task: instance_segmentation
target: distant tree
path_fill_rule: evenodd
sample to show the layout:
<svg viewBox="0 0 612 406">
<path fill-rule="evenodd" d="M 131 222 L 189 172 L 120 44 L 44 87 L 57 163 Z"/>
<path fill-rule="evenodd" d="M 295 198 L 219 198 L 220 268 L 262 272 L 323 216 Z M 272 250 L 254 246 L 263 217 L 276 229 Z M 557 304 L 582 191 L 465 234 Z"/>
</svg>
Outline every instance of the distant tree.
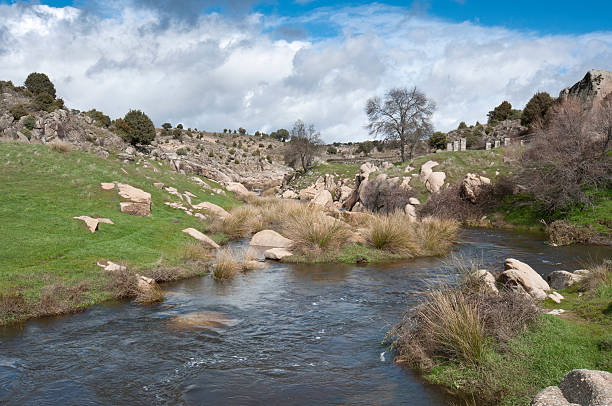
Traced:
<svg viewBox="0 0 612 406">
<path fill-rule="evenodd" d="M 508 101 L 504 101 L 488 113 L 488 123 L 490 124 L 508 119 L 511 115 L 512 111 L 512 105 Z"/>
<path fill-rule="evenodd" d="M 223 131 L 224 134 L 228 132 L 228 129 L 226 128 L 224 128 Z"/>
<path fill-rule="evenodd" d="M 378 152 L 383 152 L 384 150 L 384 142 L 381 140 L 374 140 L 373 143 L 376 148 Z"/>
<path fill-rule="evenodd" d="M 286 147 L 284 153 L 285 162 L 289 165 L 295 168 L 301 166 L 305 171 L 310 168 L 319 149 L 322 142 L 320 138 L 320 133 L 317 132 L 313 124 L 306 125 L 302 120 L 296 120 L 290 134 L 291 138 Z"/>
<path fill-rule="evenodd" d="M 428 142 L 429 146 L 433 149 L 445 149 L 447 145 L 447 137 L 446 133 L 438 131 L 435 131 L 430 137 Z"/>
<path fill-rule="evenodd" d="M 120 126 L 121 135 L 132 145 L 141 144 L 149 144 L 155 137 L 155 128 L 153 123 L 147 115 L 139 110 L 130 110 L 124 117 Z"/>
<path fill-rule="evenodd" d="M 465 122 L 464 121 L 460 122 L 460 123 L 458 127 L 459 130 L 466 129 L 467 129 L 467 126 Z"/>
<path fill-rule="evenodd" d="M 356 153 L 362 153 L 366 156 L 368 156 L 374 147 L 374 145 L 372 141 L 365 141 L 360 143 L 359 142 L 357 149 L 356 148 Z"/>
<path fill-rule="evenodd" d="M 402 161 L 406 161 L 406 147 L 408 150 L 410 159 L 412 159 L 417 143 L 421 140 L 428 137 L 432 129 L 430 119 L 436 105 L 415 87 L 410 90 L 406 88 L 393 88 L 386 93 L 384 101 L 377 97 L 370 98 L 366 105 L 366 112 L 369 121 L 368 128 L 371 135 L 381 135 L 390 140 L 398 140 Z"/>
<path fill-rule="evenodd" d="M 184 128 L 182 123 L 178 123 L 180 124 L 177 124 L 176 128 L 182 130 Z"/>
<path fill-rule="evenodd" d="M 338 151 L 337 148 L 332 145 L 327 148 L 327 153 L 329 154 L 333 154 L 333 155 L 337 154 Z"/>
<path fill-rule="evenodd" d="M 245 129 L 241 127 L 240 126 L 239 130 L 238 130 L 241 135 L 247 134 L 246 133 L 246 129 Z"/>
<path fill-rule="evenodd" d="M 54 100 L 56 96 L 56 91 L 54 86 L 47 75 L 43 73 L 34 72 L 29 74 L 25 81 L 25 85 L 28 90 L 35 95 L 42 93 L 50 95 Z"/>
<path fill-rule="evenodd" d="M 170 130 L 172 127 L 171 123 L 167 122 L 162 124 L 162 128 L 165 130 Z"/>
<path fill-rule="evenodd" d="M 538 92 L 531 98 L 524 108 L 521 120 L 521 124 L 525 126 L 529 126 L 534 123 L 538 120 L 543 120 L 550 107 L 552 106 L 554 100 L 550 96 L 547 92 Z"/>
<path fill-rule="evenodd" d="M 280 141 L 283 142 L 287 141 L 290 137 L 290 134 L 288 130 L 282 128 L 275 131 L 270 134 L 271 137 Z"/>
<path fill-rule="evenodd" d="M 54 98 L 49 94 L 45 92 L 43 92 L 36 94 L 33 101 L 30 105 L 30 108 L 36 111 L 46 111 L 50 112 L 56 109 L 58 107 L 54 103 Z"/>
<path fill-rule="evenodd" d="M 258 137 L 261 136 L 261 135 L 260 131 L 256 131 L 254 135 Z"/>
</svg>

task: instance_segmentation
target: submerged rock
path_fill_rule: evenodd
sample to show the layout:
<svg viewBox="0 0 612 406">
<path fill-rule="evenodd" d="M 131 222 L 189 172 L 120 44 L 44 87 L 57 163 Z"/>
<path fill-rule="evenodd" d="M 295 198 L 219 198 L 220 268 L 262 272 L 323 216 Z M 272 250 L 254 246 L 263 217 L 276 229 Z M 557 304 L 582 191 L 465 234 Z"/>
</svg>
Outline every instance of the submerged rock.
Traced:
<svg viewBox="0 0 612 406">
<path fill-rule="evenodd" d="M 274 248 L 264 251 L 264 256 L 266 259 L 281 260 L 286 257 L 292 256 L 293 254 L 289 251 L 283 248 Z"/>
</svg>

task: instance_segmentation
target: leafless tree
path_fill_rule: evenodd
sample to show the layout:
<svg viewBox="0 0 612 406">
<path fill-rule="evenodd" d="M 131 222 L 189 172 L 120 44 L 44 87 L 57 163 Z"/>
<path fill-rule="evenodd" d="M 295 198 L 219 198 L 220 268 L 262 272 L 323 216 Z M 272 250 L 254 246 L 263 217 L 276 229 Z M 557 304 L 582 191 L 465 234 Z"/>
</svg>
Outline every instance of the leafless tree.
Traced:
<svg viewBox="0 0 612 406">
<path fill-rule="evenodd" d="M 384 100 L 378 97 L 369 98 L 366 105 L 366 112 L 369 122 L 367 127 L 371 135 L 384 137 L 389 140 L 398 140 L 402 161 L 406 161 L 406 148 L 411 160 L 418 142 L 428 137 L 432 131 L 430 119 L 435 109 L 435 104 L 427 98 L 425 94 L 415 87 L 411 89 L 405 88 L 392 88 L 385 95 Z"/>
<path fill-rule="evenodd" d="M 306 125 L 302 120 L 297 120 L 290 132 L 291 137 L 290 141 L 286 145 L 284 154 L 285 162 L 293 167 L 301 166 L 305 171 L 310 168 L 319 150 L 322 143 L 319 132 L 315 128 L 313 124 Z"/>
<path fill-rule="evenodd" d="M 585 110 L 581 102 L 570 97 L 552 107 L 546 126 L 538 125 L 536 129 L 536 136 L 524 155 L 522 160 L 521 181 L 536 198 L 543 204 L 545 209 L 550 212 L 567 210 L 577 205 L 592 203 L 588 192 L 601 187 L 609 187 L 612 182 L 612 159 L 609 155 L 610 143 L 612 104 L 604 104 L 592 110 Z"/>
</svg>

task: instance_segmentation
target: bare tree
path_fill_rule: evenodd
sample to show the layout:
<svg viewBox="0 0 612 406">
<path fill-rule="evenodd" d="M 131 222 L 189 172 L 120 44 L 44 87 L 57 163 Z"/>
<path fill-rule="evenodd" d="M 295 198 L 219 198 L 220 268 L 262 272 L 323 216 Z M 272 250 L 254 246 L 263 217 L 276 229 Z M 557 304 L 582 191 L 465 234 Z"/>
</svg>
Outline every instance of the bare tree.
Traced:
<svg viewBox="0 0 612 406">
<path fill-rule="evenodd" d="M 406 148 L 408 148 L 409 158 L 412 159 L 417 143 L 429 136 L 432 130 L 430 119 L 436 105 L 431 101 L 420 91 L 415 87 L 410 90 L 406 88 L 393 88 L 386 93 L 384 100 L 374 96 L 368 100 L 366 106 L 366 112 L 369 122 L 367 127 L 371 135 L 384 137 L 389 140 L 398 140 L 402 161 L 406 161 Z"/>
<path fill-rule="evenodd" d="M 311 167 L 315 157 L 319 150 L 322 143 L 319 132 L 315 128 L 313 124 L 306 125 L 302 120 L 297 120 L 294 125 L 290 133 L 291 138 L 286 147 L 284 155 L 286 163 L 294 168 L 300 165 L 305 171 Z"/>
</svg>

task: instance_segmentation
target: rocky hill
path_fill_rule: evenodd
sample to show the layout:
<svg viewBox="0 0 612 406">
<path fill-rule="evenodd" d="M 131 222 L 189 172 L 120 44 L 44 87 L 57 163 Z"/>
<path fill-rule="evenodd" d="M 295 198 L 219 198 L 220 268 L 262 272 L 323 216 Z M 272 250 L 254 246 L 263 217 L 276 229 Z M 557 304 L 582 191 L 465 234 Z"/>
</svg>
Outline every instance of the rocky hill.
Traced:
<svg viewBox="0 0 612 406">
<path fill-rule="evenodd" d="M 6 82 L 2 82 L 0 100 L 0 140 L 9 140 L 34 144 L 39 143 L 46 144 L 56 142 L 69 143 L 79 150 L 92 153 L 105 158 L 116 158 L 151 165 L 151 162 L 162 161 L 176 171 L 203 176 L 226 185 L 231 182 L 239 182 L 251 188 L 264 188 L 281 184 L 284 176 L 292 170 L 282 163 L 282 143 L 272 138 L 245 134 L 212 133 L 188 129 L 157 130 L 157 135 L 150 145 L 132 147 L 105 125 L 87 113 L 68 109 L 62 103 L 43 106 L 38 106 L 35 99 L 26 90 Z"/>
</svg>

